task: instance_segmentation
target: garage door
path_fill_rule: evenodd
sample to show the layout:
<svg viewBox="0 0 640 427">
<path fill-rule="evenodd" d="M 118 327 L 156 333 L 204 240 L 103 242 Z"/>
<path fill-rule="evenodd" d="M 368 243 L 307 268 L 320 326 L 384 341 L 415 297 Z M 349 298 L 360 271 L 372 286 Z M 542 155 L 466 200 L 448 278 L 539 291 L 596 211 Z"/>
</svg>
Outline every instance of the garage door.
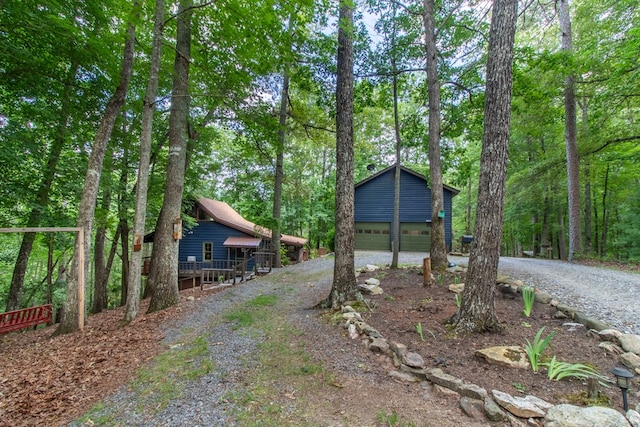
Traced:
<svg viewBox="0 0 640 427">
<path fill-rule="evenodd" d="M 416 223 L 401 223 L 400 226 L 401 230 L 400 245 L 400 251 L 425 252 L 429 252 L 431 245 L 431 224 L 424 222 L 418 222 Z"/>
<path fill-rule="evenodd" d="M 355 249 L 366 250 L 381 250 L 390 251 L 390 224 L 383 222 L 355 222 Z"/>
</svg>

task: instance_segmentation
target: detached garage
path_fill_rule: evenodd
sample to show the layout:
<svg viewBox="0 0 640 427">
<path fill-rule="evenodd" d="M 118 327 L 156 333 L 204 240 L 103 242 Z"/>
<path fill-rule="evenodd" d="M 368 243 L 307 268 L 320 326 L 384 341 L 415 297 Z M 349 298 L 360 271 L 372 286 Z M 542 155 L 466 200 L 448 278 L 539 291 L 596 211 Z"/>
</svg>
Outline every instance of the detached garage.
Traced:
<svg viewBox="0 0 640 427">
<path fill-rule="evenodd" d="M 395 174 L 395 164 L 356 184 L 355 189 L 355 248 L 362 250 L 381 250 L 388 251 L 392 250 L 393 234 L 393 217 Z M 427 179 L 418 173 L 402 166 L 400 170 L 400 251 L 429 252 L 431 247 L 431 191 L 427 184 Z M 451 249 L 452 237 L 452 197 L 458 194 L 458 190 L 444 185 L 445 226 L 445 238 L 447 249 Z"/>
</svg>

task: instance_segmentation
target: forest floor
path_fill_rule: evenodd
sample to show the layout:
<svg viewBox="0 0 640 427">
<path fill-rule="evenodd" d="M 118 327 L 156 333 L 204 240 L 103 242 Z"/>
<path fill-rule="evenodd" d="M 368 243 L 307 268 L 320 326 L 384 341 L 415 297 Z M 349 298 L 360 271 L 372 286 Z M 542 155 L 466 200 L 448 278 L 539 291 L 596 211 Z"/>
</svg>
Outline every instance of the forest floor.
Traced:
<svg viewBox="0 0 640 427">
<path fill-rule="evenodd" d="M 537 331 L 544 327 L 544 336 L 551 332 L 555 334 L 545 356 L 568 362 L 590 364 L 606 376 L 618 360 L 597 347 L 599 340 L 583 328 L 564 325 L 569 321 L 554 318 L 555 309 L 536 303 L 529 318 L 522 314 L 523 304 L 520 298 L 507 298 L 497 295 L 495 301 L 497 314 L 503 326 L 502 332 L 495 334 L 477 334 L 464 337 L 454 336 L 444 323 L 456 312 L 454 294 L 448 290 L 448 285 L 457 281 L 454 274 L 443 275 L 442 280 L 428 287 L 422 287 L 422 275 L 417 267 L 364 273 L 358 279 L 361 284 L 367 276 L 378 278 L 385 293 L 370 298 L 373 311 L 363 313 L 364 320 L 389 340 L 402 343 L 425 359 L 428 368 L 439 367 L 450 374 L 490 390 L 496 389 L 515 395 L 533 394 L 552 403 L 579 402 L 578 394 L 586 389 L 582 381 L 574 380 L 550 381 L 544 372 L 536 374 L 530 370 L 507 368 L 489 365 L 475 355 L 475 350 L 496 345 L 525 345 L 528 340 L 532 342 Z M 62 425 L 75 419 L 135 377 L 137 370 L 167 348 L 163 343 L 162 324 L 172 323 L 192 310 L 192 299 L 216 298 L 215 291 L 203 292 L 197 289 L 182 291 L 180 304 L 162 312 L 141 316 L 129 325 L 120 327 L 123 309 L 116 309 L 91 316 L 84 331 L 51 338 L 56 326 L 0 336 L 0 353 L 2 360 L 2 374 L 0 378 L 0 426 L 39 425 Z M 340 358 L 340 349 L 352 341 L 341 326 L 336 325 L 319 330 L 330 330 L 330 336 L 314 334 L 300 334 L 291 337 L 292 341 L 302 341 L 311 359 L 326 366 L 331 366 L 329 358 Z M 367 396 L 367 407 L 352 407 L 370 420 L 358 425 L 392 425 L 376 419 L 372 408 L 385 408 L 391 397 L 380 391 L 383 386 L 381 380 L 376 383 L 362 381 L 355 387 L 360 395 Z M 393 367 L 390 361 L 373 355 L 363 346 L 358 346 L 362 360 L 374 364 L 368 369 L 384 377 Z M 475 425 L 470 421 L 466 424 L 458 418 L 463 416 L 454 400 L 443 399 L 440 404 L 450 406 L 451 424 L 436 423 L 432 425 Z M 422 399 L 413 388 L 401 388 L 408 396 L 396 395 L 392 399 L 405 402 L 409 407 Z M 611 387 L 602 390 L 615 409 L 621 406 L 619 389 Z M 325 389 L 319 388 L 316 396 L 304 396 L 307 402 L 319 402 L 328 398 Z M 329 323 L 327 313 L 315 310 L 316 322 Z M 332 405 L 318 405 L 316 410 L 328 410 Z M 416 324 L 422 325 L 423 337 L 417 333 Z M 326 413 L 326 420 L 336 418 L 334 413 Z M 323 413 L 315 413 L 313 419 L 323 419 Z M 141 312 L 147 309 L 143 302 Z"/>
</svg>

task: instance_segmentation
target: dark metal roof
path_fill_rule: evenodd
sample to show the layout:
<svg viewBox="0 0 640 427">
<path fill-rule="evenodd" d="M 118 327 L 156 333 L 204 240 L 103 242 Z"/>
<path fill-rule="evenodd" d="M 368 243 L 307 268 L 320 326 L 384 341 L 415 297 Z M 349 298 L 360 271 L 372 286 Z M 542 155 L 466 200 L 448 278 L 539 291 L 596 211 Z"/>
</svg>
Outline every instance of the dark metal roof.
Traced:
<svg viewBox="0 0 640 427">
<path fill-rule="evenodd" d="M 395 168 L 395 163 L 390 166 L 378 172 L 359 182 L 355 184 L 355 188 L 356 188 L 376 178 L 390 170 Z M 428 182 L 427 178 L 419 173 L 401 165 L 400 167 L 402 171 L 406 172 L 415 176 L 427 182 Z M 443 184 L 443 188 L 448 190 L 452 192 L 454 196 L 459 194 L 460 190 L 456 189 L 445 184 Z"/>
</svg>

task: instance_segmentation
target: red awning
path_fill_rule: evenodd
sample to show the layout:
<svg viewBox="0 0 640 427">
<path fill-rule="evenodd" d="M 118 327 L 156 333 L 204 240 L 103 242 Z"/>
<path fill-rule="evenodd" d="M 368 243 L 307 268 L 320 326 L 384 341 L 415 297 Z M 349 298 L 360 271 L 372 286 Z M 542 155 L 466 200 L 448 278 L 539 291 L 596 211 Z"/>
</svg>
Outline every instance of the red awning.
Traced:
<svg viewBox="0 0 640 427">
<path fill-rule="evenodd" d="M 223 244 L 224 247 L 239 248 L 258 248 L 261 243 L 262 238 L 248 237 L 228 237 Z"/>
</svg>

